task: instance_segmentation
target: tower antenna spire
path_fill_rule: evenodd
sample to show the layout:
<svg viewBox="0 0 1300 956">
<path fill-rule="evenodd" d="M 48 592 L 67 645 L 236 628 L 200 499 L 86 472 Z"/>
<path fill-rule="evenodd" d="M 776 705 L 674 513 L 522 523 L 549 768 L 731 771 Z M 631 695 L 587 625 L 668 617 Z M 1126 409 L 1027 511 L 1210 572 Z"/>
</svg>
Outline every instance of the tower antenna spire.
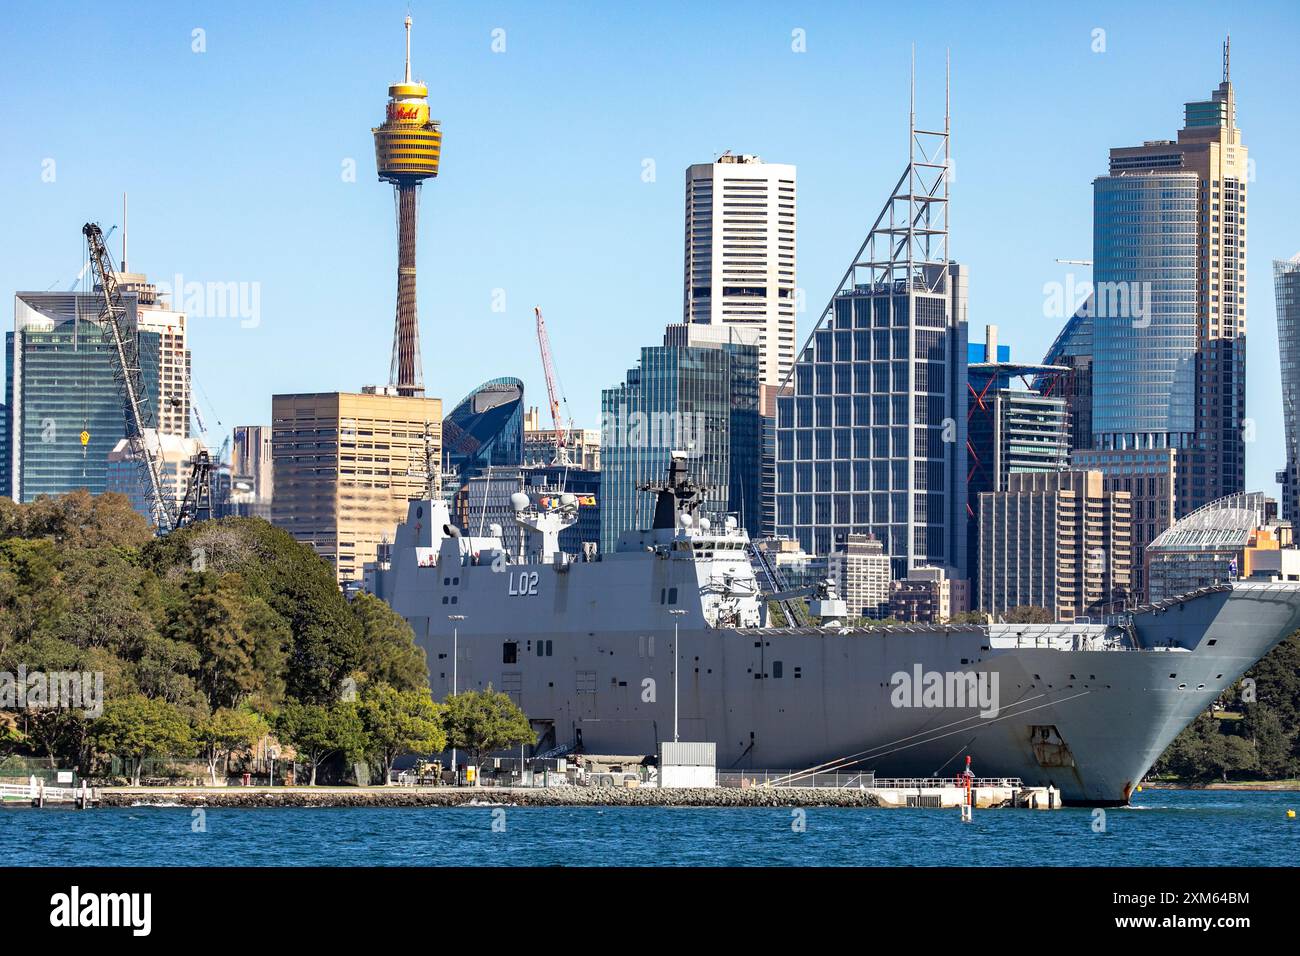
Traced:
<svg viewBox="0 0 1300 956">
<path fill-rule="evenodd" d="M 407 85 L 411 83 L 410 52 L 410 38 L 412 21 L 412 17 L 408 14 L 405 18 L 405 76 L 404 81 Z"/>
<path fill-rule="evenodd" d="M 1230 83 L 1230 35 L 1226 35 L 1223 50 L 1223 83 Z"/>
</svg>

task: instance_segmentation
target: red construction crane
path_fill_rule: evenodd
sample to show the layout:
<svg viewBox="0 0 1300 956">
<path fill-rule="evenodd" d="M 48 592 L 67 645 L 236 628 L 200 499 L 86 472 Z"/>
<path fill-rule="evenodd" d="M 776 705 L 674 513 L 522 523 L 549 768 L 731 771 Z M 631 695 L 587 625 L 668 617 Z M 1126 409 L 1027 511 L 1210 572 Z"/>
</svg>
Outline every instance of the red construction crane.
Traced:
<svg viewBox="0 0 1300 956">
<path fill-rule="evenodd" d="M 550 408 L 555 434 L 556 455 L 553 464 L 569 465 L 568 455 L 569 435 L 562 422 L 561 415 L 561 402 L 568 403 L 559 391 L 551 355 L 548 336 L 540 307 L 535 307 L 537 335 L 540 349 Z"/>
</svg>

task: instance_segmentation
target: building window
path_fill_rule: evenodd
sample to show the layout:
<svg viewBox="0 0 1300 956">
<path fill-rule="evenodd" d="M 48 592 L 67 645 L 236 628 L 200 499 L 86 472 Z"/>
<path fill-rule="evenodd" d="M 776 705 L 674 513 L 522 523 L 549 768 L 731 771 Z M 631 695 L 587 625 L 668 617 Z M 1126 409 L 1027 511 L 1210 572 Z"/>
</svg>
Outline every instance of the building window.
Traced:
<svg viewBox="0 0 1300 956">
<path fill-rule="evenodd" d="M 518 655 L 518 642 L 504 642 L 503 647 L 502 660 L 503 664 L 516 664 Z"/>
</svg>

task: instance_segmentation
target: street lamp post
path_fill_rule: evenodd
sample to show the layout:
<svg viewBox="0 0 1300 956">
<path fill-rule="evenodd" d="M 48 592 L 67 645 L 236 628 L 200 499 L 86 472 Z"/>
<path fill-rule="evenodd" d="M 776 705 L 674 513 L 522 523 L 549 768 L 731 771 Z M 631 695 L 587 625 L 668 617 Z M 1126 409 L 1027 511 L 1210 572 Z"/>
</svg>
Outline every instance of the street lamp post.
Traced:
<svg viewBox="0 0 1300 956">
<path fill-rule="evenodd" d="M 679 663 L 678 644 L 678 630 L 680 618 L 688 612 L 684 609 L 673 609 L 668 612 L 673 615 L 674 631 L 673 652 L 674 658 L 673 665 L 674 689 L 673 732 L 673 740 L 675 744 L 679 738 L 678 727 L 679 701 L 678 688 L 678 667 Z"/>
<path fill-rule="evenodd" d="M 452 692 L 451 696 L 455 696 L 457 692 L 458 666 L 458 623 L 465 620 L 465 616 L 460 614 L 448 615 L 448 620 L 453 623 L 453 673 Z M 458 770 L 456 760 L 456 749 L 454 744 L 451 751 L 451 760 L 454 785 L 459 785 Z"/>
</svg>

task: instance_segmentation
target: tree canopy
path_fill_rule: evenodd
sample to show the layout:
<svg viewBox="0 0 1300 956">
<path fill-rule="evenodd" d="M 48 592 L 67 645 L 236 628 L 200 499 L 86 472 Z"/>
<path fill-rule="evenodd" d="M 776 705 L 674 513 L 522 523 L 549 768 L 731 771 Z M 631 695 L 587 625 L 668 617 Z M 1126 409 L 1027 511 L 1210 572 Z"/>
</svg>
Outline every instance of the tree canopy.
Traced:
<svg viewBox="0 0 1300 956">
<path fill-rule="evenodd" d="M 534 744 L 537 738 L 526 716 L 509 695 L 494 691 L 490 683 L 484 691 L 468 691 L 448 696 L 444 703 L 443 722 L 449 745 L 468 752 L 477 766 L 485 754 L 523 744 Z"/>
</svg>

